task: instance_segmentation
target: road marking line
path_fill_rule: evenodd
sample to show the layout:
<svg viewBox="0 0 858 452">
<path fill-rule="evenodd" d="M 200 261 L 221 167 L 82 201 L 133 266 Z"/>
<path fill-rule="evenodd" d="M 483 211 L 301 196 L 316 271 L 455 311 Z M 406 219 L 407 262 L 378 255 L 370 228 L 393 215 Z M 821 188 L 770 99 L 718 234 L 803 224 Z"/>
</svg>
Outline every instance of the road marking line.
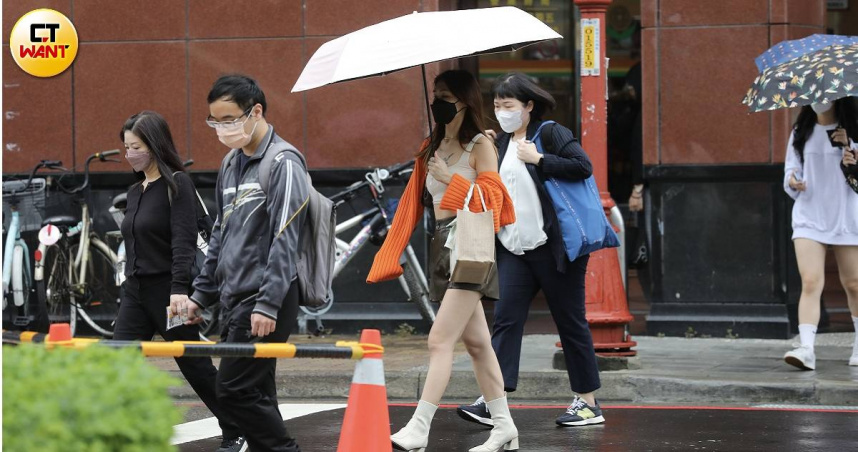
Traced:
<svg viewBox="0 0 858 452">
<path fill-rule="evenodd" d="M 209 438 L 215 437 L 221 434 L 220 428 L 217 419 L 213 417 L 203 419 L 184 423 L 174 426 L 174 434 L 171 440 L 171 445 L 177 445 Z M 280 404 L 279 408 L 284 421 L 321 412 L 345 408 L 346 404 Z"/>
</svg>

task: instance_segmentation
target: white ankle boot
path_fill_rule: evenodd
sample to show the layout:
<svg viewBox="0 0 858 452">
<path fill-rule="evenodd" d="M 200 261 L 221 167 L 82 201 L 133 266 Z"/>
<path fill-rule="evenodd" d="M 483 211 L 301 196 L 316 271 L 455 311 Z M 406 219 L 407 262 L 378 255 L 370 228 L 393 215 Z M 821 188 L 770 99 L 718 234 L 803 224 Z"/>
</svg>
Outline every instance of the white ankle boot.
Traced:
<svg viewBox="0 0 858 452">
<path fill-rule="evenodd" d="M 468 452 L 495 452 L 502 448 L 506 451 L 513 451 L 518 450 L 518 432 L 512 420 L 506 396 L 494 400 L 486 402 L 487 407 L 493 422 L 493 426 L 488 441 L 482 445 L 473 448 Z"/>
<path fill-rule="evenodd" d="M 412 417 L 406 425 L 399 431 L 391 436 L 391 440 L 395 449 L 413 452 L 424 452 L 428 442 L 428 438 L 431 422 L 438 407 L 426 401 L 420 400 Z"/>
</svg>

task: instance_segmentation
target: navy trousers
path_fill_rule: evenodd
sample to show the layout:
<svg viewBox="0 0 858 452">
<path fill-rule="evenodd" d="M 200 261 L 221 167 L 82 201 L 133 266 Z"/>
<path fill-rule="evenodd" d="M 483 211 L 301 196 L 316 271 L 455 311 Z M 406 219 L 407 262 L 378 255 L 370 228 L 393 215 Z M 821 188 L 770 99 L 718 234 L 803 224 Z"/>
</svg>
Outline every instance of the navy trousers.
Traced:
<svg viewBox="0 0 858 452">
<path fill-rule="evenodd" d="M 585 278 L 589 256 L 584 256 L 568 264 L 566 274 L 558 272 L 549 246 L 545 245 L 519 256 L 512 254 L 498 243 L 497 255 L 500 289 L 500 299 L 495 303 L 492 345 L 501 366 L 506 392 L 512 392 L 517 388 L 521 350 L 524 328 L 531 302 L 541 288 L 546 298 L 550 311 L 557 327 L 563 348 L 571 390 L 579 394 L 592 392 L 600 388 L 599 373 L 590 330 L 585 315 Z"/>
</svg>

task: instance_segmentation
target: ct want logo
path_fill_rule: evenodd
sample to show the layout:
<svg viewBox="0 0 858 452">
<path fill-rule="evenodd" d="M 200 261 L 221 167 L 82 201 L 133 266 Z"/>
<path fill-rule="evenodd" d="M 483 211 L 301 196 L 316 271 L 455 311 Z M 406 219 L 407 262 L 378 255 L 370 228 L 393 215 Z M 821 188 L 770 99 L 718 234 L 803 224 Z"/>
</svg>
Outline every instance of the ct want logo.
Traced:
<svg viewBox="0 0 858 452">
<path fill-rule="evenodd" d="M 10 40 L 10 50 L 15 61 L 25 72 L 37 77 L 53 77 L 65 71 L 73 62 L 77 54 L 79 41 L 75 27 L 67 17 L 58 11 L 47 9 L 38 9 L 30 12 L 21 17 L 12 29 Z"/>
</svg>

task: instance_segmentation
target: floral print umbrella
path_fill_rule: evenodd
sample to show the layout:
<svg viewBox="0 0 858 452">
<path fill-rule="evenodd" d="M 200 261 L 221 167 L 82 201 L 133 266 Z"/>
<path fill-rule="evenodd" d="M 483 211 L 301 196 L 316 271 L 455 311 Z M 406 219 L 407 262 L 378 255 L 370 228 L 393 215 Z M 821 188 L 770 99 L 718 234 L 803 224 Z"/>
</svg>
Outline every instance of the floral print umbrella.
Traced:
<svg viewBox="0 0 858 452">
<path fill-rule="evenodd" d="M 784 108 L 791 108 L 817 103 L 826 104 L 843 97 L 851 96 L 858 97 L 858 44 L 844 45 L 836 44 L 799 57 L 779 65 L 768 68 L 757 77 L 742 103 L 748 105 L 751 112 L 769 111 Z"/>
</svg>

